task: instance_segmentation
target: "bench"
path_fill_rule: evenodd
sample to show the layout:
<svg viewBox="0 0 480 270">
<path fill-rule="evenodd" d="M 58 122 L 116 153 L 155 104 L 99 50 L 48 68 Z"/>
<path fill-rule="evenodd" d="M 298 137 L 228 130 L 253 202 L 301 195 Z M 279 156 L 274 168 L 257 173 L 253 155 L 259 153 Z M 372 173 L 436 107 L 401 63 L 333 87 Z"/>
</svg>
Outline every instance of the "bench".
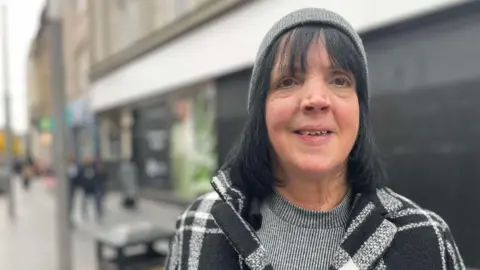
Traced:
<svg viewBox="0 0 480 270">
<path fill-rule="evenodd" d="M 132 223 L 122 224 L 101 232 L 96 235 L 96 250 L 98 270 L 127 270 L 158 269 L 153 267 L 163 268 L 168 251 L 169 244 L 173 237 L 174 232 L 166 230 L 152 223 L 140 221 Z M 110 255 L 107 254 L 110 250 Z"/>
</svg>

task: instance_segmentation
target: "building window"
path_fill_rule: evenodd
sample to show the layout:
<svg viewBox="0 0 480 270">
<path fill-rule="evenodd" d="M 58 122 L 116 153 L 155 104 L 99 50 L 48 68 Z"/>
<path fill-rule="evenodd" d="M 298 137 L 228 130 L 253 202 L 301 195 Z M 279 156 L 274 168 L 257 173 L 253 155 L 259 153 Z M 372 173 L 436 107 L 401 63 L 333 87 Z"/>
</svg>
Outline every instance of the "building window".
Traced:
<svg viewBox="0 0 480 270">
<path fill-rule="evenodd" d="M 139 26 L 140 26 L 140 18 L 139 14 L 140 10 L 139 1 L 128 0 L 122 14 L 123 19 L 122 20 L 124 24 L 123 33 L 124 44 L 124 48 L 128 47 L 131 45 L 139 38 L 141 30 Z"/>
<path fill-rule="evenodd" d="M 75 7 L 77 12 L 80 13 L 85 12 L 87 9 L 88 0 L 75 0 Z"/>
<path fill-rule="evenodd" d="M 176 6 L 175 4 L 176 15 L 179 17 L 183 15 L 188 12 L 189 6 L 188 0 L 178 0 L 176 1 L 175 2 Z"/>
<path fill-rule="evenodd" d="M 106 19 L 105 4 L 104 2 L 97 1 L 93 1 L 92 6 L 93 4 L 92 10 L 93 18 L 91 19 L 92 25 L 91 31 L 92 37 L 93 59 L 92 57 L 94 63 L 101 62 L 99 61 L 103 60 L 105 50 L 104 45 L 105 44 L 104 39 L 108 39 L 108 35 L 104 35 L 104 28 L 106 27 L 105 23 Z"/>
<path fill-rule="evenodd" d="M 174 0 L 155 0 L 154 3 L 154 8 L 155 19 L 154 17 L 155 24 L 155 28 L 158 29 L 163 27 L 174 19 L 175 15 L 175 5 L 176 5 Z"/>
<path fill-rule="evenodd" d="M 89 77 L 89 55 L 88 50 L 82 50 L 78 55 L 76 61 L 76 72 L 77 82 L 76 89 L 78 94 L 85 93 L 88 87 Z"/>
<path fill-rule="evenodd" d="M 176 5 L 175 7 L 176 9 L 176 17 L 180 17 L 187 13 L 193 12 L 199 8 L 199 7 L 207 2 L 212 1 L 210 0 L 177 0 L 175 1 Z"/>
<path fill-rule="evenodd" d="M 135 42 L 139 34 L 139 4 L 137 1 L 129 0 L 118 0 L 111 3 L 109 12 L 111 16 L 110 20 L 109 31 L 112 36 L 110 40 L 112 45 L 112 51 L 108 54 L 112 53 L 114 54 L 119 52 L 131 45 L 134 41 Z"/>
<path fill-rule="evenodd" d="M 93 136 L 91 132 L 92 131 L 87 128 L 83 127 L 78 130 L 77 145 L 80 153 L 79 153 L 82 159 L 86 158 L 87 157 L 91 158 L 94 157 L 93 146 Z"/>
</svg>

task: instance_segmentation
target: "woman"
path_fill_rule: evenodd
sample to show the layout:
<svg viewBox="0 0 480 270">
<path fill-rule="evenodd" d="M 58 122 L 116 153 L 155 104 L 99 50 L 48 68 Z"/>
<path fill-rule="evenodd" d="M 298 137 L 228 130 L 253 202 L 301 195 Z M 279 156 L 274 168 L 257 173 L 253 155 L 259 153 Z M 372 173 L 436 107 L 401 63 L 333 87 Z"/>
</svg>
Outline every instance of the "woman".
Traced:
<svg viewBox="0 0 480 270">
<path fill-rule="evenodd" d="M 409 200 L 384 187 L 385 174 L 374 144 L 368 109 L 367 60 L 361 39 L 349 24 L 337 14 L 321 9 L 303 9 L 285 16 L 268 32 L 261 45 L 254 68 L 250 86 L 247 121 L 238 145 L 212 183 L 215 191 L 200 198 L 179 218 L 166 269 L 465 269 L 461 257 L 446 223 L 434 213 L 422 209 Z"/>
</svg>

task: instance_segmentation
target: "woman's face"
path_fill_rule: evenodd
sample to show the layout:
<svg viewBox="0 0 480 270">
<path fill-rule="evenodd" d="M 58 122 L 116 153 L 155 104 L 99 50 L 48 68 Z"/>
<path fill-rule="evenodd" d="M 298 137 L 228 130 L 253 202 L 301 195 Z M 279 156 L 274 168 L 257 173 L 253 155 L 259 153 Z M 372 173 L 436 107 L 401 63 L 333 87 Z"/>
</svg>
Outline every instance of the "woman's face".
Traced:
<svg viewBox="0 0 480 270">
<path fill-rule="evenodd" d="M 302 72 L 300 67 L 295 74 L 289 74 L 289 68 L 281 68 L 278 56 L 271 73 L 270 88 L 266 101 L 266 123 L 269 138 L 276 156 L 276 162 L 282 172 L 286 173 L 288 177 L 298 177 L 302 175 L 311 178 L 345 172 L 348 157 L 357 137 L 359 126 L 359 106 L 354 75 L 344 70 L 333 67 L 322 41 L 313 42 L 309 49 L 307 56 L 308 61 L 306 71 Z"/>
</svg>

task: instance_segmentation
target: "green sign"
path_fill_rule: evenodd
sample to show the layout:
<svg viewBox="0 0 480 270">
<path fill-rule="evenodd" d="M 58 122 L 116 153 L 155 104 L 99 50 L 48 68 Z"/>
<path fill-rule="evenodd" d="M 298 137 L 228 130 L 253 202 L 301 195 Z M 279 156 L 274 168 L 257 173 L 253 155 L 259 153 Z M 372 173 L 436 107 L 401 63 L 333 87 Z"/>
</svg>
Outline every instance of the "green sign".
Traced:
<svg viewBox="0 0 480 270">
<path fill-rule="evenodd" d="M 55 128 L 55 122 L 53 118 L 49 117 L 43 117 L 39 120 L 38 125 L 39 129 L 44 132 L 50 132 L 54 130 Z M 73 121 L 73 116 L 70 110 L 66 109 L 65 111 L 66 115 L 66 119 L 67 125 L 71 125 Z"/>
<path fill-rule="evenodd" d="M 39 127 L 41 131 L 48 132 L 53 131 L 55 125 L 53 119 L 48 117 L 44 117 L 39 120 Z"/>
</svg>

